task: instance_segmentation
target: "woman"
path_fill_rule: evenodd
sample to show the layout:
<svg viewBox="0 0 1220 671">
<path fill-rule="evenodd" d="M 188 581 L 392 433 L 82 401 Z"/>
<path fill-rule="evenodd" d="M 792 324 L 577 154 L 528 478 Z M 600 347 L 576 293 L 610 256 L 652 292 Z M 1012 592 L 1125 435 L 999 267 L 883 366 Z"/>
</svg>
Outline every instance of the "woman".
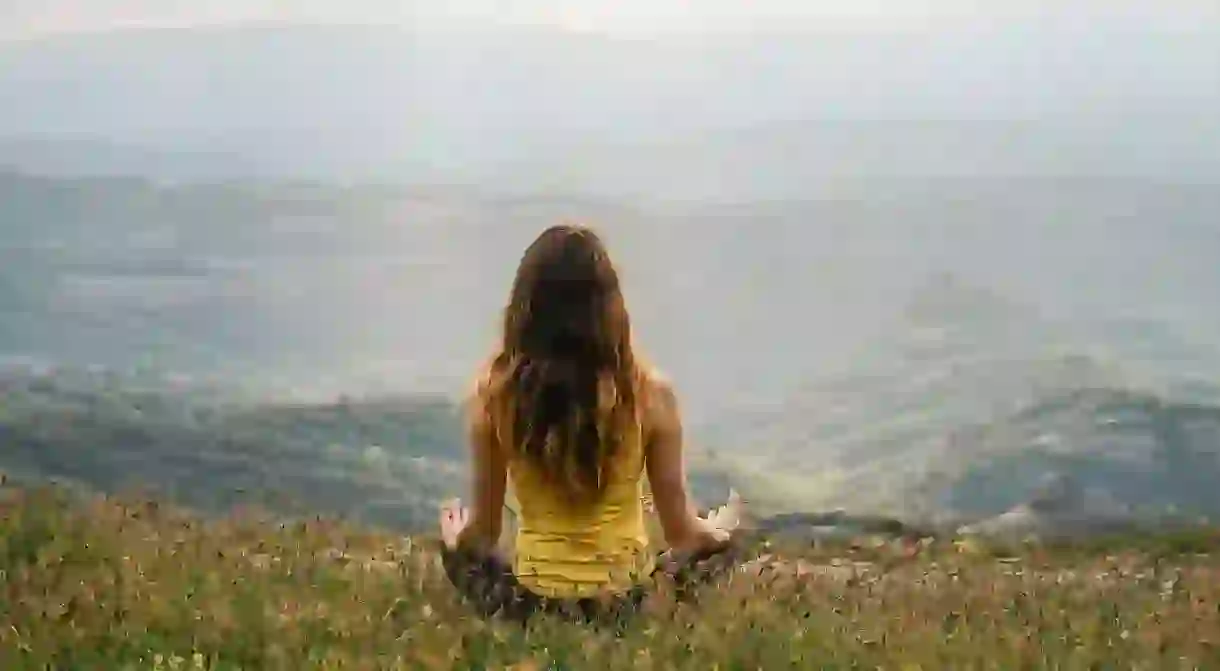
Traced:
<svg viewBox="0 0 1220 671">
<path fill-rule="evenodd" d="M 468 511 L 456 503 L 442 508 L 440 520 L 447 574 L 458 589 L 483 612 L 526 616 L 556 604 L 576 604 L 587 615 L 599 605 L 638 604 L 645 590 L 643 578 L 654 574 L 658 565 L 672 569 L 678 556 L 705 558 L 727 549 L 731 532 L 698 515 L 688 493 L 683 460 L 682 424 L 673 388 L 644 365 L 633 350 L 630 323 L 616 272 L 598 235 L 583 226 L 556 226 L 544 231 L 526 251 L 518 269 L 503 322 L 502 342 L 479 379 L 470 404 L 470 442 L 473 452 L 473 506 Z M 519 503 L 519 524 L 512 564 L 496 555 L 507 483 L 510 477 Z M 659 558 L 650 550 L 644 519 L 643 482 L 645 475 L 670 553 Z"/>
</svg>

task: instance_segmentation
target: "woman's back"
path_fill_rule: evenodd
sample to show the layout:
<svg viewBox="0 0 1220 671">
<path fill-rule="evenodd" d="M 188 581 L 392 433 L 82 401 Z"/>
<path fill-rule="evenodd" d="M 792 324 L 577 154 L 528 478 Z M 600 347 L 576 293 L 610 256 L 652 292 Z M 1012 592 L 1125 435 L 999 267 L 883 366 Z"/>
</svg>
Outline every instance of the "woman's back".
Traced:
<svg viewBox="0 0 1220 671">
<path fill-rule="evenodd" d="M 603 589 L 622 592 L 653 569 L 644 515 L 643 496 L 645 437 L 643 422 L 638 421 L 629 436 L 623 436 L 619 449 L 611 455 L 606 486 L 598 499 L 575 501 L 548 481 L 539 470 L 524 459 L 509 459 L 509 476 L 519 504 L 519 514 L 514 572 L 522 584 L 539 594 L 558 597 L 583 597 Z"/>
</svg>

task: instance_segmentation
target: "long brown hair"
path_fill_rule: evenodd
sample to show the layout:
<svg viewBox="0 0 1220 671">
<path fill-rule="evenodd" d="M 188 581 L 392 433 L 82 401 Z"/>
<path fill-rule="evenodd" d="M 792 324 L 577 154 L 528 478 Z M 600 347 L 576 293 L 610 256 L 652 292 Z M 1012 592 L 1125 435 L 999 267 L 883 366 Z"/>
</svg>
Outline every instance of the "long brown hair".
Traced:
<svg viewBox="0 0 1220 671">
<path fill-rule="evenodd" d="M 610 479 L 609 464 L 637 422 L 638 368 L 632 345 L 630 321 L 616 271 L 600 238 L 586 226 L 562 225 L 548 228 L 527 248 L 520 263 L 504 313 L 502 339 L 475 396 L 500 443 L 514 456 L 537 470 L 547 482 L 575 500 L 599 499 Z"/>
</svg>

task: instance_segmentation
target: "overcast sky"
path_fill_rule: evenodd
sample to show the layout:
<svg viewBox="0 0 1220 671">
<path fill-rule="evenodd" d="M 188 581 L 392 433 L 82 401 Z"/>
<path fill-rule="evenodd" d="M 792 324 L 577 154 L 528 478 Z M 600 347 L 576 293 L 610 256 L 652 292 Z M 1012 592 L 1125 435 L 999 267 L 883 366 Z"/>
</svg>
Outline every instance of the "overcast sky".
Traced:
<svg viewBox="0 0 1220 671">
<path fill-rule="evenodd" d="M 0 60 L 0 133 L 71 132 L 141 138 L 155 129 L 175 138 L 188 131 L 278 128 L 361 129 L 380 146 L 392 130 L 404 137 L 428 137 L 433 154 L 451 157 L 490 152 L 497 141 L 519 154 L 570 136 L 600 142 L 637 141 L 780 121 L 820 119 L 1060 120 L 1122 142 L 1152 126 L 1117 128 L 1115 119 L 1220 118 L 1220 0 L 450 0 L 0 0 L 0 40 L 67 32 L 260 21 L 403 26 L 435 38 L 410 40 L 389 31 L 291 31 L 293 39 L 267 41 L 256 30 L 232 39 L 183 40 L 179 34 L 122 35 L 103 40 L 66 40 L 86 51 L 58 50 L 56 43 L 8 42 Z M 550 35 L 495 28 L 521 25 L 550 28 Z M 1183 132 L 1179 144 L 1193 145 L 1196 131 Z M 751 34 L 746 40 L 724 39 L 724 33 Z M 1155 120 L 1158 132 L 1180 127 Z M 634 42 L 604 36 L 653 38 Z"/>
<path fill-rule="evenodd" d="M 1220 31 L 1220 3 L 1216 0 L 1075 0 L 1071 3 L 1053 0 L 723 0 L 471 0 L 211 0 L 0 0 L 0 25 L 6 37 L 27 37 L 52 32 L 107 29 L 116 27 L 173 25 L 262 20 L 411 25 L 424 28 L 496 24 L 532 24 L 572 30 L 594 30 L 625 35 L 752 31 L 757 30 L 868 30 L 953 29 L 969 25 L 1010 22 L 1015 20 L 1066 21 L 1092 27 L 1127 26 L 1185 32 Z"/>
</svg>

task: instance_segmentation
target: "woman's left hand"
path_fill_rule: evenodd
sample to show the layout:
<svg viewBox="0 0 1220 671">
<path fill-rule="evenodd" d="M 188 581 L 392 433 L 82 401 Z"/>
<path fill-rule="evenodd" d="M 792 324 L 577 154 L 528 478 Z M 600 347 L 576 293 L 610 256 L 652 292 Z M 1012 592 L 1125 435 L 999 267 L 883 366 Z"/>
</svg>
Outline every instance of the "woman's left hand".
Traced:
<svg viewBox="0 0 1220 671">
<path fill-rule="evenodd" d="M 707 520 L 713 527 L 729 532 L 735 531 L 741 523 L 741 518 L 744 511 L 744 504 L 738 492 L 734 489 L 730 489 L 730 495 L 726 504 L 709 513 Z"/>
<path fill-rule="evenodd" d="M 460 535 L 469 523 L 469 511 L 461 505 L 460 499 L 454 499 L 441 505 L 440 511 L 439 522 L 442 540 L 447 548 L 452 550 L 457 547 Z"/>
</svg>

